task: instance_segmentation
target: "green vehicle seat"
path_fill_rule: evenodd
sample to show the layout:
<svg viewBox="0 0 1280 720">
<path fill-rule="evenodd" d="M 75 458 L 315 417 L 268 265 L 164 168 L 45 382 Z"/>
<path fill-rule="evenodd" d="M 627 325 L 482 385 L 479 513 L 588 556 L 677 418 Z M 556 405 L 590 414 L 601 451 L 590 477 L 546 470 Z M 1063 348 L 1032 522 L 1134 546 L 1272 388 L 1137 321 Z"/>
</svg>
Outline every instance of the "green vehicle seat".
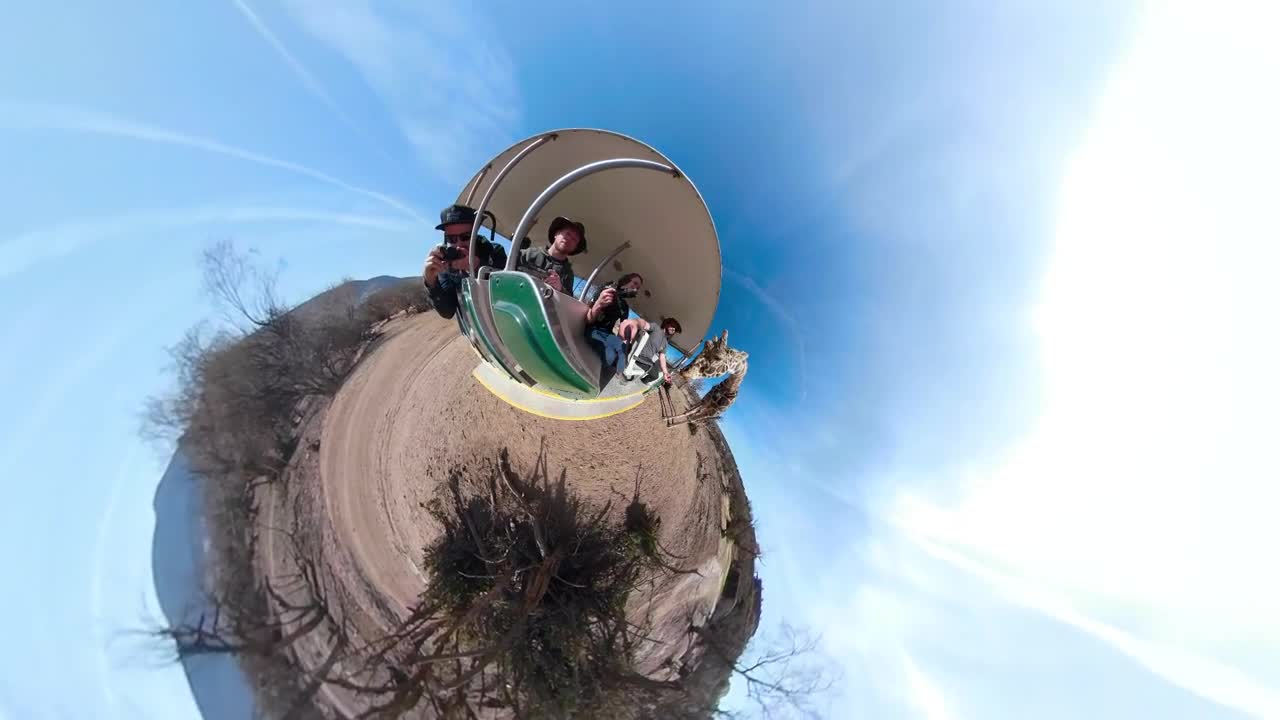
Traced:
<svg viewBox="0 0 1280 720">
<path fill-rule="evenodd" d="M 531 378 L 517 371 L 517 362 L 498 341 L 499 336 L 492 311 L 489 285 L 484 281 L 468 279 L 463 286 L 463 297 L 468 324 L 477 338 L 475 342 L 480 348 L 482 355 L 512 378 L 526 384 L 531 384 Z"/>
<path fill-rule="evenodd" d="M 526 273 L 517 271 L 495 271 L 489 275 L 488 282 L 492 317 L 500 342 L 529 377 L 547 389 L 580 397 L 594 397 L 599 393 L 600 360 L 587 344 L 583 335 L 587 306 L 573 297 L 558 292 Z"/>
</svg>

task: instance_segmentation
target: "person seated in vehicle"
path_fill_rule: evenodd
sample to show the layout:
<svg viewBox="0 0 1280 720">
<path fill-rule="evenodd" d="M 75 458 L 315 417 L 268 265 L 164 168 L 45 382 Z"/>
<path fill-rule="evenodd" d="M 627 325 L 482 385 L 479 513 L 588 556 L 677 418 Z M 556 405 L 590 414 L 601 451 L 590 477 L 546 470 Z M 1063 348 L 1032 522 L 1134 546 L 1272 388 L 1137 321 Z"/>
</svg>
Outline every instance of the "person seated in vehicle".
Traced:
<svg viewBox="0 0 1280 720">
<path fill-rule="evenodd" d="M 436 313 L 447 320 L 453 318 L 459 306 L 458 292 L 461 280 L 465 279 L 470 270 L 485 266 L 500 269 L 506 266 L 507 253 L 501 246 L 477 236 L 476 253 L 469 264 L 467 256 L 471 232 L 476 218 L 476 211 L 468 206 L 455 204 L 443 209 L 440 214 L 441 223 L 435 229 L 443 231 L 443 243 L 431 249 L 423 268 L 423 281 Z"/>
<path fill-rule="evenodd" d="M 559 216 L 553 219 L 548 229 L 548 244 L 546 248 L 526 247 L 519 252 L 517 269 L 531 274 L 541 279 L 554 289 L 567 294 L 572 294 L 574 275 L 569 257 L 587 251 L 587 239 L 584 225 L 565 217 Z"/>
<path fill-rule="evenodd" d="M 659 368 L 666 383 L 672 382 L 672 375 L 668 365 L 666 352 L 669 345 L 669 339 L 683 331 L 680 323 L 674 318 L 668 317 L 659 322 L 652 322 L 637 318 L 629 318 L 621 323 L 618 335 L 632 338 L 624 342 L 629 346 L 647 330 L 648 336 L 646 346 L 643 350 L 645 363 L 653 368 Z M 643 378 L 646 383 L 656 379 L 652 368 Z"/>
<path fill-rule="evenodd" d="M 601 389 L 607 384 L 615 372 L 622 369 L 627 357 L 626 344 L 634 338 L 634 326 L 626 326 L 628 334 L 625 338 L 615 333 L 615 326 L 624 329 L 620 324 L 630 316 L 630 309 L 627 298 L 636 296 L 643 287 L 643 277 L 637 273 L 628 273 L 612 283 L 606 284 L 590 304 L 586 317 L 586 339 L 601 358 L 602 364 Z"/>
</svg>

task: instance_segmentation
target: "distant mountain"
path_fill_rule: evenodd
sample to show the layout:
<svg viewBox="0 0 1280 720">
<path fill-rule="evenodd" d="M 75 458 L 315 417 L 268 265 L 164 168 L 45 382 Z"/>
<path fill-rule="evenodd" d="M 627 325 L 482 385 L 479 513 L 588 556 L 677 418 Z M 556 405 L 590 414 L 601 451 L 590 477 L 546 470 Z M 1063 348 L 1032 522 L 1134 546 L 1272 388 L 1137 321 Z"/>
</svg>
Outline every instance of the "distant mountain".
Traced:
<svg viewBox="0 0 1280 720">
<path fill-rule="evenodd" d="M 382 275 L 362 281 L 353 281 L 353 285 L 357 286 L 358 297 L 358 301 L 363 301 L 371 294 L 380 290 L 408 282 L 421 283 L 421 277 L 409 277 L 401 278 L 390 276 Z"/>
<path fill-rule="evenodd" d="M 206 606 L 201 580 L 206 570 L 206 530 L 201 509 L 201 480 L 191 472 L 187 457 L 180 446 L 170 462 L 157 488 L 153 504 L 156 520 L 152 552 L 153 577 L 156 593 L 167 622 L 171 625 L 196 617 Z M 210 720 L 254 718 L 254 700 L 250 686 L 234 657 L 223 655 L 207 655 L 183 660 L 183 665 L 196 703 L 203 718 Z"/>
<path fill-rule="evenodd" d="M 206 607 L 202 583 L 207 567 L 207 532 L 201 506 L 201 480 L 191 472 L 189 462 L 180 443 L 157 487 L 153 503 L 156 521 L 152 552 L 153 578 L 157 595 L 167 622 L 172 625 L 197 617 Z M 255 704 L 251 686 L 234 658 L 226 655 L 207 655 L 183 660 L 183 665 L 201 716 L 207 720 L 233 720 L 254 718 Z M 299 305 L 295 310 L 302 313 L 323 311 L 335 302 L 341 307 L 363 302 L 371 293 L 403 283 L 421 283 L 420 278 L 379 276 L 367 280 L 346 282 Z"/>
</svg>

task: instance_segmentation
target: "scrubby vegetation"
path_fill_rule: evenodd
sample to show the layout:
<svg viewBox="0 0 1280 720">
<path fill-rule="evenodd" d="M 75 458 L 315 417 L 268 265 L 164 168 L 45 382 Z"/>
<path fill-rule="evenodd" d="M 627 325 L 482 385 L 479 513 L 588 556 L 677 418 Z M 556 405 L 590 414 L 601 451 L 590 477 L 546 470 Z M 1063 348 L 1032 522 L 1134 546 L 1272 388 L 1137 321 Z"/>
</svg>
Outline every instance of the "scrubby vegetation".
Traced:
<svg viewBox="0 0 1280 720">
<path fill-rule="evenodd" d="M 704 718 L 722 714 L 717 707 L 734 673 L 743 678 L 763 708 L 805 709 L 805 700 L 822 687 L 822 676 L 796 675 L 792 660 L 813 648 L 800 643 L 743 663 L 744 649 L 759 624 L 761 601 L 749 507 L 736 472 L 723 488 L 732 494 L 733 521 L 725 534 L 740 548 L 716 614 L 702 626 L 689 625 L 698 649 L 679 661 L 675 680 L 656 680 L 635 671 L 637 649 L 650 640 L 648 620 L 628 612 L 634 592 L 661 575 L 690 572 L 658 542 L 661 521 L 636 493 L 617 524 L 610 509 L 586 506 L 566 485 L 563 473 L 554 483 L 543 459 L 523 477 L 502 454 L 479 472 L 456 472 L 429 509 L 445 532 L 423 551 L 422 564 L 432 581 L 406 618 L 373 639 L 353 631 L 325 559 L 298 529 L 273 528 L 289 570 L 267 578 L 255 573 L 261 491 L 281 484 L 309 405 L 336 393 L 385 319 L 427 308 L 425 293 L 415 279 L 362 296 L 347 282 L 298 307 L 288 308 L 276 298 L 274 279 L 253 268 L 229 243 L 220 243 L 204 254 L 205 285 L 228 321 L 219 328 L 196 327 L 173 350 L 177 388 L 148 404 L 145 427 L 152 437 L 178 438 L 203 486 L 214 563 L 206 606 L 186 619 L 155 630 L 181 656 L 234 653 L 254 680 L 259 702 L 271 717 L 314 717 L 325 687 L 353 698 L 366 717 L 476 717 L 501 712 L 516 717 Z M 322 657 L 304 662 L 297 643 L 304 637 L 325 650 Z"/>
<path fill-rule="evenodd" d="M 170 352 L 176 383 L 173 392 L 148 400 L 143 419 L 143 435 L 156 440 L 177 441 L 202 484 L 213 561 L 205 608 L 193 608 L 189 621 L 157 630 L 172 641 L 178 656 L 221 652 L 237 654 L 245 662 L 259 698 L 278 717 L 296 715 L 315 689 L 284 651 L 300 636 L 333 619 L 313 554 L 292 549 L 297 569 L 286 578 L 260 578 L 254 573 L 254 556 L 259 538 L 258 487 L 278 481 L 295 448 L 297 424 L 310 401 L 334 394 L 354 365 L 375 324 L 399 312 L 414 312 L 428 307 L 425 293 L 415 280 L 376 290 L 362 304 L 348 282 L 332 287 L 302 306 L 289 308 L 276 296 L 275 278 L 254 267 L 229 241 L 208 247 L 201 260 L 205 288 L 224 322 L 195 325 Z M 311 598 L 301 603 L 285 596 Z"/>
<path fill-rule="evenodd" d="M 377 707 L 384 712 L 403 712 L 425 701 L 445 710 L 466 706 L 505 707 L 519 717 L 629 717 L 629 704 L 639 695 L 660 691 L 681 692 L 679 684 L 654 682 L 634 671 L 634 652 L 645 636 L 647 625 L 627 616 L 629 594 L 664 570 L 657 545 L 647 537 L 661 523 L 638 498 L 626 510 L 627 521 L 620 525 L 609 522 L 610 508 L 589 508 L 566 487 L 564 475 L 553 485 L 542 459 L 526 479 L 520 477 L 504 454 L 476 481 L 457 471 L 430 508 L 445 532 L 424 551 L 424 567 L 433 579 L 410 618 L 380 642 L 373 663 L 392 662 L 400 682 L 364 689 L 390 696 Z"/>
</svg>

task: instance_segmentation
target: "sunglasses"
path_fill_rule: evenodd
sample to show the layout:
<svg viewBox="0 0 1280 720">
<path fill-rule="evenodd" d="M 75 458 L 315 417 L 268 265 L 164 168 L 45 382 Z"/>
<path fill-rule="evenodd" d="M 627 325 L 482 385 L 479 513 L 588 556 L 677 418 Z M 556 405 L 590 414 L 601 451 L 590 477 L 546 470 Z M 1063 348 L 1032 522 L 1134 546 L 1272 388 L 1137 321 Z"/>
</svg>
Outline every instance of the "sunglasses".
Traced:
<svg viewBox="0 0 1280 720">
<path fill-rule="evenodd" d="M 443 236 L 446 243 L 459 244 L 470 241 L 470 233 L 461 233 L 452 235 L 447 234 Z"/>
</svg>

